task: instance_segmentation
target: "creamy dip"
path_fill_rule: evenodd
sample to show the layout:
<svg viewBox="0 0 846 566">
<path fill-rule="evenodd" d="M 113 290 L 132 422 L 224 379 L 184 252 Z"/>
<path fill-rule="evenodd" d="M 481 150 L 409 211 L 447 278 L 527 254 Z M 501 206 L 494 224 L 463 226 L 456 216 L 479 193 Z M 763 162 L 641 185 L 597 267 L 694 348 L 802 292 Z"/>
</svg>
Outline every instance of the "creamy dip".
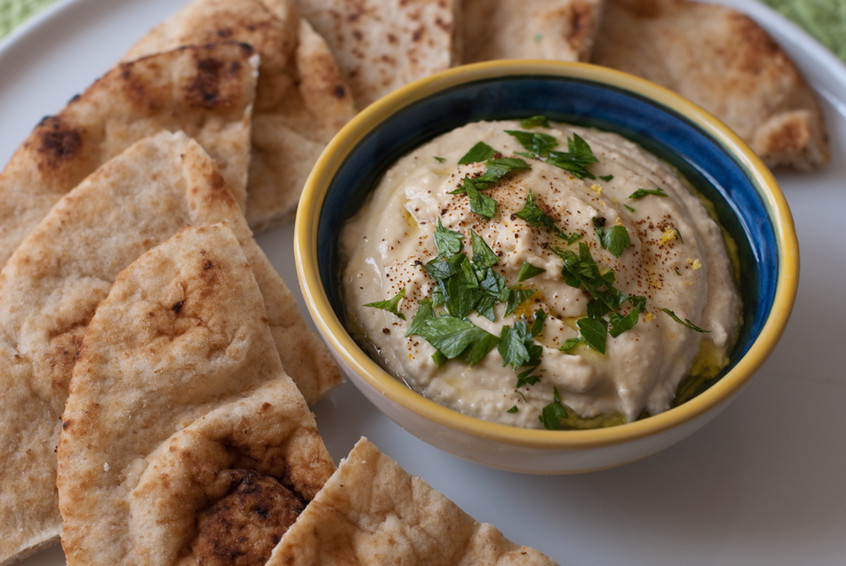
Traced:
<svg viewBox="0 0 846 566">
<path fill-rule="evenodd" d="M 476 417 L 522 427 L 543 428 L 542 413 L 559 408 L 586 426 L 629 421 L 671 408 L 680 381 L 693 371 L 714 373 L 727 362 L 727 351 L 739 325 L 740 302 L 722 232 L 704 205 L 673 168 L 617 134 L 559 124 L 523 125 L 518 121 L 475 122 L 437 137 L 397 161 L 385 174 L 363 208 L 344 227 L 340 240 L 345 260 L 342 283 L 349 324 L 385 368 L 414 389 L 438 403 Z M 491 349 L 471 366 L 469 351 L 449 361 L 422 334 L 407 335 L 421 304 L 436 316 L 449 315 L 437 299 L 457 290 L 437 282 L 425 265 L 444 252 L 436 243 L 435 232 L 460 235 L 468 264 L 484 278 L 485 259 L 474 252 L 473 241 L 481 239 L 498 260 L 490 269 L 514 290 L 511 300 L 496 300 L 484 316 L 475 310 L 459 317 L 493 336 Z M 472 211 L 465 179 L 475 180 L 494 166 L 501 157 L 525 162 L 478 192 L 496 202 L 490 218 Z M 581 138 L 597 160 L 574 174 L 552 164 L 554 151 L 566 152 Z M 569 257 L 576 270 L 592 263 L 603 277 L 599 302 L 589 289 L 598 282 L 581 284 L 563 272 L 564 259 Z M 514 332 L 522 323 L 522 344 L 534 354 L 514 360 L 513 349 L 500 350 L 505 327 Z M 463 164 L 457 164 L 480 141 L 497 152 Z M 558 142 L 552 154 L 544 147 L 530 149 L 531 133 Z M 610 294 L 617 302 L 612 312 L 595 310 Z M 631 326 L 617 333 L 610 322 L 628 317 Z M 521 266 L 530 277 L 518 283 Z"/>
</svg>

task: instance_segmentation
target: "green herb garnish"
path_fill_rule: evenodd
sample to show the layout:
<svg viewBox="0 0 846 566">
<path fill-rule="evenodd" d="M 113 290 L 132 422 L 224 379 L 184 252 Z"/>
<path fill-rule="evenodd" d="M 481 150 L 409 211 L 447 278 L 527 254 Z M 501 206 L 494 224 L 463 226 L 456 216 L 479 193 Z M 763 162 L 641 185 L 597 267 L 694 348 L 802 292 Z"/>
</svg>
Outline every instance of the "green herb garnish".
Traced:
<svg viewBox="0 0 846 566">
<path fill-rule="evenodd" d="M 492 147 L 481 141 L 478 141 L 458 162 L 458 164 L 466 164 L 485 161 L 492 158 L 497 153 Z"/>
<path fill-rule="evenodd" d="M 447 316 L 431 316 L 420 323 L 418 334 L 428 341 L 447 359 L 460 359 L 472 366 L 480 362 L 499 342 L 499 338 L 489 333 L 466 319 L 445 315 Z"/>
<path fill-rule="evenodd" d="M 496 213 L 498 204 L 496 200 L 484 194 L 477 188 L 477 184 L 466 177 L 464 187 L 469 198 L 471 211 L 487 218 L 492 218 Z"/>
<path fill-rule="evenodd" d="M 519 130 L 505 130 L 506 133 L 516 138 L 517 141 L 536 158 L 543 158 L 547 157 L 550 151 L 558 145 L 557 139 L 553 136 L 548 134 L 537 132 L 531 132 Z"/>
<path fill-rule="evenodd" d="M 363 306 L 377 308 L 388 311 L 397 316 L 401 319 L 405 321 L 405 316 L 397 310 L 400 302 L 405 295 L 406 291 L 404 286 L 393 298 L 386 300 L 368 303 Z"/>
<path fill-rule="evenodd" d="M 525 317 L 521 317 L 511 326 L 504 326 L 501 332 L 498 350 L 503 360 L 503 366 L 510 365 L 515 369 L 525 366 L 537 366 L 540 362 L 540 358 L 543 350 L 541 345 L 534 343 L 534 336 L 526 321 Z"/>
<path fill-rule="evenodd" d="M 625 250 L 631 247 L 631 242 L 626 228 L 621 225 L 615 225 L 605 231 L 603 218 L 594 218 L 593 221 L 596 231 L 598 239 L 602 248 L 607 249 L 610 253 L 616 257 L 620 257 Z"/>
<path fill-rule="evenodd" d="M 601 176 L 598 178 L 604 182 L 608 182 L 614 178 L 615 177 L 611 174 L 607 175 Z"/>
<path fill-rule="evenodd" d="M 459 232 L 444 228 L 440 216 L 434 235 L 436 245 L 440 254 L 447 255 L 454 255 L 459 253 L 462 249 L 463 235 Z"/>
<path fill-rule="evenodd" d="M 496 201 L 481 192 L 488 188 L 513 171 L 529 169 L 530 167 L 523 159 L 517 158 L 490 158 L 484 160 L 486 169 L 482 175 L 475 177 L 465 176 L 461 186 L 450 194 L 467 194 L 470 200 L 471 210 L 484 217 L 491 218 L 495 215 L 497 207 Z M 473 160 L 478 155 L 488 154 L 490 152 L 474 149 L 484 142 L 479 142 L 468 153 L 463 160 L 470 154 L 478 154 L 472 156 Z"/>
<path fill-rule="evenodd" d="M 543 408 L 539 417 L 545 429 L 550 430 L 557 430 L 561 428 L 560 420 L 568 418 L 568 414 L 566 409 L 561 402 L 560 392 L 554 386 L 553 391 L 553 401 Z"/>
<path fill-rule="evenodd" d="M 572 243 L 581 236 L 576 236 L 568 235 L 556 225 L 554 220 L 542 210 L 529 189 L 524 206 L 520 210 L 515 213 L 516 217 L 524 220 L 534 227 L 543 227 L 557 236 Z"/>
<path fill-rule="evenodd" d="M 549 122 L 547 117 L 542 115 L 537 115 L 522 120 L 520 123 L 521 127 L 529 129 L 537 127 L 549 127 Z"/>
<path fill-rule="evenodd" d="M 711 331 L 703 329 L 692 322 L 686 318 L 683 320 L 671 310 L 667 308 L 662 308 L 661 310 L 670 316 L 673 320 L 682 325 L 688 328 L 697 332 L 704 333 L 710 333 Z"/>
<path fill-rule="evenodd" d="M 546 162 L 551 164 L 567 171 L 579 178 L 595 179 L 594 175 L 587 170 L 588 166 L 598 161 L 587 142 L 577 134 L 574 133 L 572 138 L 568 138 L 568 152 L 550 151 Z"/>
<path fill-rule="evenodd" d="M 544 268 L 537 267 L 533 265 L 527 261 L 524 261 L 519 271 L 517 281 L 519 283 L 534 277 L 543 273 L 546 271 Z"/>
<path fill-rule="evenodd" d="M 645 188 L 638 189 L 631 194 L 628 198 L 633 199 L 637 199 L 642 198 L 646 196 L 652 195 L 662 197 L 666 197 L 668 196 L 661 187 L 654 189 L 643 189 Z"/>
</svg>

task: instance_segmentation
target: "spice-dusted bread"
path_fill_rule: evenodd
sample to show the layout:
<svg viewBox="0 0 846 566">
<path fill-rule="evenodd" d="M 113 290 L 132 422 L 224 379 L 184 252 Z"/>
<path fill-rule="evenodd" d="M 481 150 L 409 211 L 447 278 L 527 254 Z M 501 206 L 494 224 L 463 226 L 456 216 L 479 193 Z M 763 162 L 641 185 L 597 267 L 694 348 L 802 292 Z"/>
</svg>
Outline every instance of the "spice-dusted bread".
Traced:
<svg viewBox="0 0 846 566">
<path fill-rule="evenodd" d="M 253 47 L 261 57 L 253 122 L 252 150 L 247 191 L 246 215 L 253 230 L 266 229 L 290 217 L 296 207 L 303 184 L 324 146 L 339 128 L 355 114 L 353 98 L 326 43 L 298 13 L 291 0 L 193 0 L 154 28 L 122 57 L 127 60 L 185 45 L 202 44 L 224 40 L 243 42 Z"/>
<path fill-rule="evenodd" d="M 747 16 L 728 7 L 685 0 L 607 0 L 593 56 L 592 62 L 639 75 L 669 88 L 697 103 L 720 118 L 749 144 L 769 166 L 785 166 L 807 171 L 822 166 L 830 160 L 827 134 L 816 95 L 784 52 L 763 29 Z"/>
</svg>

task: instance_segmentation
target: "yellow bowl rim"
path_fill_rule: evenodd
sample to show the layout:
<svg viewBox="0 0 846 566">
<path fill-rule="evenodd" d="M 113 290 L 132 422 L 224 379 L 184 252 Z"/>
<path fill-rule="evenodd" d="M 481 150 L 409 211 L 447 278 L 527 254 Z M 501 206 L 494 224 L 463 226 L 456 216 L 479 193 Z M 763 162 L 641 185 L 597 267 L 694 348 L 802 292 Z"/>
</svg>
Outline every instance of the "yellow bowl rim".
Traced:
<svg viewBox="0 0 846 566">
<path fill-rule="evenodd" d="M 794 224 L 787 202 L 772 173 L 744 141 L 713 115 L 672 91 L 635 76 L 605 67 L 584 63 L 537 60 L 501 60 L 454 67 L 408 84 L 367 106 L 339 131 L 323 151 L 305 185 L 297 211 L 294 237 L 296 270 L 306 305 L 315 323 L 326 341 L 360 378 L 381 395 L 427 419 L 477 438 L 547 450 L 608 446 L 655 435 L 701 416 L 736 395 L 751 378 L 777 344 L 792 310 L 798 285 L 799 253 Z M 528 75 L 561 76 L 601 83 L 639 94 L 690 119 L 736 157 L 756 184 L 772 216 L 780 257 L 776 291 L 772 309 L 759 335 L 745 355 L 716 383 L 700 395 L 672 409 L 645 419 L 612 427 L 588 430 L 546 430 L 521 428 L 482 420 L 442 406 L 414 391 L 392 376 L 360 349 L 335 314 L 323 289 L 317 267 L 317 223 L 328 183 L 347 155 L 375 125 L 409 104 L 442 90 L 470 82 L 499 77 Z"/>
</svg>

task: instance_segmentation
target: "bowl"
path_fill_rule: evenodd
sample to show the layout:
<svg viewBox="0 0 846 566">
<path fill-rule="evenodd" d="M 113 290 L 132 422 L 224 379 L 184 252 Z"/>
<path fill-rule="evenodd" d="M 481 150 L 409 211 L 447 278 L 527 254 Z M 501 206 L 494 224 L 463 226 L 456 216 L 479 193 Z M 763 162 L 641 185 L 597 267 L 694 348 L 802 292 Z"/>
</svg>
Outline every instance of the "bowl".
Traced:
<svg viewBox="0 0 846 566">
<path fill-rule="evenodd" d="M 798 282 L 798 248 L 791 213 L 773 176 L 747 145 L 715 117 L 668 90 L 628 74 L 589 64 L 517 60 L 482 63 L 453 68 L 405 86 L 365 108 L 330 141 L 305 185 L 296 219 L 294 242 L 298 279 L 310 316 L 345 374 L 373 405 L 406 430 L 438 448 L 486 466 L 519 472 L 544 474 L 584 472 L 616 466 L 651 455 L 687 437 L 714 418 L 736 398 L 775 347 L 790 315 Z M 396 159 L 432 137 L 471 121 L 523 118 L 540 114 L 559 121 L 614 131 L 638 143 L 677 168 L 713 205 L 720 224 L 734 239 L 742 268 L 740 284 L 744 308 L 741 332 L 719 380 L 697 396 L 662 413 L 618 426 L 588 430 L 532 430 L 489 422 L 448 409 L 420 395 L 389 374 L 359 346 L 344 326 L 344 307 L 338 285 L 339 262 L 338 229 L 359 208 L 382 174 Z"/>
</svg>

